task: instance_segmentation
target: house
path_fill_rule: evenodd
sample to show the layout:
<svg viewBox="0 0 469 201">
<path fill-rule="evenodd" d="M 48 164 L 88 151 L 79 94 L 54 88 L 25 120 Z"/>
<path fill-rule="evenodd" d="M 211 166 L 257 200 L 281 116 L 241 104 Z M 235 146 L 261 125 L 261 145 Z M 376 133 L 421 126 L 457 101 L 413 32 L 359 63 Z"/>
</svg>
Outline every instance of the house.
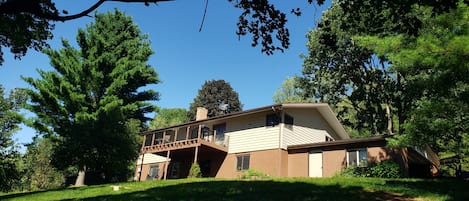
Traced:
<svg viewBox="0 0 469 201">
<path fill-rule="evenodd" d="M 399 163 L 404 176 L 425 176 L 431 174 L 431 170 L 435 171 L 438 166 L 436 155 L 429 149 L 425 150 L 418 150 L 410 148 L 391 149 L 386 147 L 386 136 L 378 136 L 366 138 L 351 139 L 328 105 L 323 103 L 290 103 L 288 104 L 279 104 L 208 118 L 206 109 L 198 108 L 195 121 L 160 129 L 143 132 L 142 154 L 138 160 L 135 174 L 137 180 L 180 178 L 187 177 L 192 163 L 199 163 L 203 177 L 230 178 L 238 178 L 246 169 L 254 169 L 276 177 L 328 177 L 334 175 L 346 166 L 365 166 L 372 162 L 377 162 L 389 159 Z"/>
</svg>

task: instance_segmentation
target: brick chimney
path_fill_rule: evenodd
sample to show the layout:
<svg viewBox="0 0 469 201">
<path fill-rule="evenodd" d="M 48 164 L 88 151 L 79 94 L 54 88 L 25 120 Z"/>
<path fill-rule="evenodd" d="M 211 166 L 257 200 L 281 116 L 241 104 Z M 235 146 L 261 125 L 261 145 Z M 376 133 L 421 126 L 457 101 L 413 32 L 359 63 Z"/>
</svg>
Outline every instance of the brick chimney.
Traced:
<svg viewBox="0 0 469 201">
<path fill-rule="evenodd" d="M 202 107 L 197 107 L 196 115 L 196 119 L 195 120 L 197 121 L 207 119 L 208 110 L 206 108 Z"/>
</svg>

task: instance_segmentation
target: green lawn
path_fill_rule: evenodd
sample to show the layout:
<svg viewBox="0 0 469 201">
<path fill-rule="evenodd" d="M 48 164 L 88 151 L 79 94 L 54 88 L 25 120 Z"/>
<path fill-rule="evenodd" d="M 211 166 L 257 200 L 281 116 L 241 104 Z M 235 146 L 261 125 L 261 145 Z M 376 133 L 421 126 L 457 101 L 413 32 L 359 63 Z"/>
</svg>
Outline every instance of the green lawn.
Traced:
<svg viewBox="0 0 469 201">
<path fill-rule="evenodd" d="M 195 200 L 213 201 L 224 200 L 228 201 L 241 200 L 251 200 L 255 201 L 268 200 L 299 200 L 303 201 L 324 200 L 364 200 L 449 200 L 460 201 L 469 200 L 469 182 L 457 180 L 432 180 L 410 179 L 387 179 L 365 178 L 328 178 L 314 179 L 302 178 L 300 179 L 280 179 L 251 181 L 239 180 L 194 179 L 121 183 L 84 187 L 53 190 L 41 192 L 13 193 L 0 195 L 0 200 L 31 200 L 38 201 L 45 200 L 49 201 L 56 200 L 122 200 L 126 201 L 139 200 L 145 201 L 152 200 L 159 200 L 163 201 L 170 200 L 186 201 Z M 113 191 L 112 185 L 120 185 L 120 191 Z"/>
</svg>

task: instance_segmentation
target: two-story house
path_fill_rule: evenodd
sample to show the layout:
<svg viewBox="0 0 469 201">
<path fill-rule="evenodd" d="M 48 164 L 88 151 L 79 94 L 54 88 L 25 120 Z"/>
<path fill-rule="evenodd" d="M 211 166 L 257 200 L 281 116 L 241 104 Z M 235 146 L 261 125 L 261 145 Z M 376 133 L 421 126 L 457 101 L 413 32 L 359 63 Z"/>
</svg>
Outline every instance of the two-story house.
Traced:
<svg viewBox="0 0 469 201">
<path fill-rule="evenodd" d="M 430 174 L 431 166 L 435 170 L 438 166 L 437 159 L 431 151 L 425 152 L 419 152 L 409 148 L 390 149 L 386 148 L 385 136 L 379 136 L 367 138 L 351 139 L 328 105 L 321 103 L 292 103 L 288 104 L 279 104 L 208 118 L 206 109 L 198 108 L 195 121 L 160 129 L 143 132 L 142 154 L 137 161 L 136 176 L 138 180 L 164 179 L 171 178 L 187 178 L 192 163 L 197 162 L 200 166 L 203 176 L 221 178 L 238 178 L 246 169 L 254 169 L 276 177 L 322 177 L 333 176 L 344 167 L 352 165 L 366 166 L 371 160 L 377 162 L 387 159 L 396 160 L 401 165 L 404 176 L 418 176 L 414 172 L 424 175 Z"/>
</svg>

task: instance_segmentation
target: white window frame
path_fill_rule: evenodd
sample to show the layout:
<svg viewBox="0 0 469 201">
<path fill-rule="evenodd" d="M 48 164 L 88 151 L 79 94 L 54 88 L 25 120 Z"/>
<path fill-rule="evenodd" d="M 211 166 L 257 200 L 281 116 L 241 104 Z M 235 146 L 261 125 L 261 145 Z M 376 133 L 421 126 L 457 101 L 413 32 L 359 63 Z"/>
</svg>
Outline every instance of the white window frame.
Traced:
<svg viewBox="0 0 469 201">
<path fill-rule="evenodd" d="M 357 160 L 357 164 L 356 167 L 367 167 L 368 165 L 368 153 L 367 148 L 360 148 L 356 149 L 351 149 L 346 151 L 346 157 L 347 167 L 354 166 L 356 165 L 350 165 L 349 153 L 354 152 L 355 152 Z M 360 151 L 364 151 L 365 154 L 366 152 L 366 159 L 367 157 L 365 164 L 361 164 L 360 155 Z"/>
</svg>

